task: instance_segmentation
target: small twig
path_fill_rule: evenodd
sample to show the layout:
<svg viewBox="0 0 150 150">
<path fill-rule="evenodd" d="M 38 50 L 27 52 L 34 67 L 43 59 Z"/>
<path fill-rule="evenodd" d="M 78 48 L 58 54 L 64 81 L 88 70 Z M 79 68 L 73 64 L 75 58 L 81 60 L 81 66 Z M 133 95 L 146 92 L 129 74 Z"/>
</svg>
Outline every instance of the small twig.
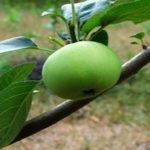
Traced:
<svg viewBox="0 0 150 150">
<path fill-rule="evenodd" d="M 99 96 L 99 95 L 96 96 L 88 99 L 82 100 L 76 100 L 78 101 L 72 100 L 68 100 L 62 103 L 51 110 L 40 115 L 26 122 L 25 126 L 24 127 L 21 131 L 19 135 L 16 137 L 12 143 L 19 141 L 44 129 L 54 124 L 59 121 L 68 116 L 72 113 L 81 108 Z M 143 67 L 148 63 L 150 62 L 150 47 L 149 47 L 145 50 L 144 50 L 127 62 L 122 66 L 122 72 L 120 78 L 116 84 L 116 85 L 123 81 L 124 80 L 135 74 Z M 99 94 L 102 95 L 103 93 Z"/>
</svg>

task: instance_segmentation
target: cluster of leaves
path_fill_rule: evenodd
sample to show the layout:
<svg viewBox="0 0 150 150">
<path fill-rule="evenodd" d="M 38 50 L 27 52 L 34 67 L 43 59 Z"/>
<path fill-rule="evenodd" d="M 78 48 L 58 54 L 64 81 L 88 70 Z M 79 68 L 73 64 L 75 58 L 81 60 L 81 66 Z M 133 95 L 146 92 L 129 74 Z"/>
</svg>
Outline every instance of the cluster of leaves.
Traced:
<svg viewBox="0 0 150 150">
<path fill-rule="evenodd" d="M 75 4 L 76 5 L 68 4 L 61 6 L 61 13 L 57 13 L 54 11 L 47 11 L 43 12 L 43 15 L 52 15 L 60 18 L 64 21 L 67 26 L 68 31 L 62 32 L 57 33 L 63 40 L 71 42 L 76 42 L 80 40 L 91 40 L 103 43 L 107 45 L 108 43 L 108 34 L 104 28 L 111 24 L 114 24 L 126 21 L 131 21 L 135 23 L 139 23 L 150 19 L 150 5 L 149 0 L 87 0 L 87 1 Z M 34 65 L 33 63 L 27 63 L 15 67 L 0 76 L 0 138 L 0 148 L 1 148 L 9 144 L 15 138 L 22 128 L 26 119 L 28 112 L 30 108 L 31 100 L 31 94 L 34 88 L 37 84 L 37 82 L 27 80 L 26 78 L 29 73 L 33 69 Z M 16 50 L 25 49 L 35 49 L 42 50 L 34 43 L 29 39 L 25 37 L 17 37 L 0 42 L 0 53 L 8 52 Z"/>
<path fill-rule="evenodd" d="M 127 21 L 131 21 L 135 23 L 140 23 L 142 22 L 150 19 L 150 5 L 149 0 L 101 0 L 103 1 L 97 0 L 88 0 L 88 1 L 77 3 L 74 5 L 75 9 L 75 12 L 72 12 L 72 8 L 71 4 L 66 4 L 61 7 L 61 14 L 57 12 L 53 11 L 47 11 L 43 12 L 43 15 L 48 15 L 57 16 L 61 18 L 67 25 L 69 30 L 68 32 L 64 34 L 64 32 L 58 34 L 61 38 L 69 41 L 74 42 L 81 40 L 90 40 L 100 42 L 106 44 L 108 44 L 108 35 L 106 31 L 104 30 L 108 25 L 115 24 Z M 71 23 L 74 22 L 74 24 Z"/>
</svg>

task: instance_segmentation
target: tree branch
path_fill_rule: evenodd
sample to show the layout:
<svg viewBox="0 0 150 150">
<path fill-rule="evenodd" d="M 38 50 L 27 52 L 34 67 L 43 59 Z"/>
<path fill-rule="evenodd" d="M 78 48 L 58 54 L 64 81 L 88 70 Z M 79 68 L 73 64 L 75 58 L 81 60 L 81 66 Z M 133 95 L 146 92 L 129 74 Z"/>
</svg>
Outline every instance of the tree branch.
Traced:
<svg viewBox="0 0 150 150">
<path fill-rule="evenodd" d="M 54 124 L 59 121 L 68 116 L 77 110 L 81 108 L 93 100 L 97 97 L 101 95 L 106 92 L 106 91 L 96 96 L 88 99 L 82 100 L 67 100 L 64 102 L 60 104 L 51 110 L 48 111 L 26 122 L 25 126 L 23 128 L 20 133 L 14 140 L 12 143 L 19 141 L 44 129 Z M 130 60 L 124 64 L 123 64 L 122 68 L 122 72 L 120 78 L 116 84 L 116 85 L 133 75 L 135 74 L 143 67 L 148 63 L 150 62 L 150 47 L 147 47 L 146 49 L 142 51 Z"/>
<path fill-rule="evenodd" d="M 122 65 L 122 72 L 119 80 L 118 83 L 128 78 L 129 77 L 130 77 L 135 74 L 143 67 L 150 62 L 150 47 L 148 47 L 135 56 L 130 60 L 126 62 L 126 63 Z"/>
</svg>

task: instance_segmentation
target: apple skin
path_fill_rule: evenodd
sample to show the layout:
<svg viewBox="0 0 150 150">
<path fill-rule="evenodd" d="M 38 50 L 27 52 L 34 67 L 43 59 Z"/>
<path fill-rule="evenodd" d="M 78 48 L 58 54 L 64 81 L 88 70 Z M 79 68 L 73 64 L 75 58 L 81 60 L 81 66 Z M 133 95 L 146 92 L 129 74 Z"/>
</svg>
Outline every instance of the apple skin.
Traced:
<svg viewBox="0 0 150 150">
<path fill-rule="evenodd" d="M 82 41 L 67 45 L 61 48 L 48 57 L 43 67 L 42 74 L 44 83 L 45 83 L 52 93 L 60 97 L 70 99 L 84 99 L 95 95 L 102 92 L 107 89 L 111 87 L 116 83 L 119 78 L 121 71 L 121 61 L 114 51 L 102 44 L 96 42 L 88 41 Z"/>
</svg>

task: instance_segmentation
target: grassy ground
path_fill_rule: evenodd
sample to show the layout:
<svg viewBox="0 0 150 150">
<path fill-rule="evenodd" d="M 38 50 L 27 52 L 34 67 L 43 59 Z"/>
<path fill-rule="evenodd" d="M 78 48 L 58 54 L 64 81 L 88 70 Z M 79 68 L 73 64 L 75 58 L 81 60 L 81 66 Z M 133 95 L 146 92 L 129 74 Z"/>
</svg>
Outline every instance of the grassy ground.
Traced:
<svg viewBox="0 0 150 150">
<path fill-rule="evenodd" d="M 42 149 L 49 150 L 57 149 L 64 150 L 68 149 L 71 150 L 123 150 L 149 150 L 150 148 L 150 106 L 150 81 L 149 74 L 150 76 L 149 64 L 135 76 L 124 82 L 113 89 L 106 94 L 98 98 L 91 103 L 72 115 L 53 126 L 39 133 L 17 143 L 7 147 L 3 150 L 38 150 Z M 0 40 L 1 40 L 15 36 L 25 35 L 30 37 L 43 47 L 49 47 L 56 48 L 57 46 L 51 43 L 48 39 L 49 36 L 55 36 L 53 30 L 64 29 L 63 25 L 56 26 L 56 29 L 48 29 L 49 25 L 48 23 L 49 17 L 43 17 L 33 11 L 20 12 L 19 15 L 17 10 L 12 8 L 12 10 L 0 11 Z M 131 45 L 130 42 L 133 40 L 128 37 L 149 28 L 146 22 L 147 27 L 145 29 L 145 23 L 135 26 L 130 23 L 126 23 L 113 26 L 109 26 L 108 30 L 110 34 L 110 45 L 120 56 L 124 62 L 140 51 L 140 46 Z M 29 118 L 33 117 L 55 106 L 63 100 L 52 95 L 46 90 L 41 88 L 40 93 L 34 96 L 32 107 L 29 116 Z M 20 51 L 7 54 L 1 55 L 1 60 L 0 67 L 4 68 L 12 63 L 16 62 L 17 63 L 25 59 L 25 57 L 44 57 L 48 54 L 46 54 L 29 50 L 27 51 Z M 149 44 L 148 38 L 144 41 Z"/>
</svg>

